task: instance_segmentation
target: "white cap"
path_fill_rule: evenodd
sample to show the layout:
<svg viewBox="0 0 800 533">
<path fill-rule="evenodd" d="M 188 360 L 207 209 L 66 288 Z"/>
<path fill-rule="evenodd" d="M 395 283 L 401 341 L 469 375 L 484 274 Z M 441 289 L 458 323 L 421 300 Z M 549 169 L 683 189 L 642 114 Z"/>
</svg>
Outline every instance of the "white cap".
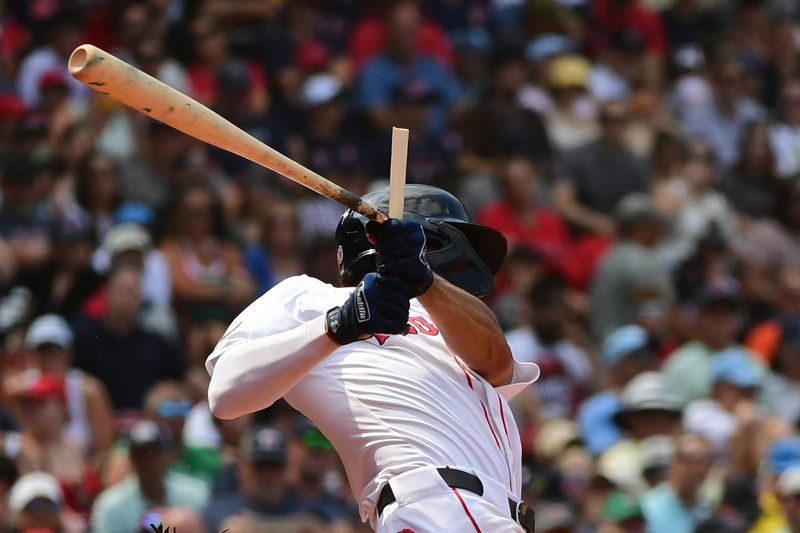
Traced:
<svg viewBox="0 0 800 533">
<path fill-rule="evenodd" d="M 115 225 L 109 230 L 104 239 L 103 246 L 111 257 L 119 253 L 132 250 L 137 251 L 144 251 L 151 247 L 151 240 L 149 235 L 145 229 L 140 225 L 129 223 Z"/>
<path fill-rule="evenodd" d="M 73 334 L 71 329 L 67 322 L 60 316 L 53 314 L 47 314 L 36 318 L 29 326 L 25 340 L 26 346 L 30 348 L 36 348 L 45 344 L 53 344 L 62 348 L 71 348 L 73 344 Z"/>
<path fill-rule="evenodd" d="M 781 474 L 777 484 L 779 493 L 783 495 L 789 495 L 800 494 L 800 466 L 795 466 L 790 468 Z"/>
<path fill-rule="evenodd" d="M 337 77 L 325 73 L 321 73 L 309 77 L 303 85 L 301 89 L 301 100 L 304 105 L 311 107 L 324 104 L 329 102 L 341 93 L 342 83 Z"/>
<path fill-rule="evenodd" d="M 12 512 L 18 513 L 24 509 L 29 503 L 37 498 L 45 498 L 59 505 L 62 503 L 62 492 L 59 484 L 56 478 L 49 474 L 42 472 L 32 472 L 19 478 L 12 487 L 9 494 L 9 507 Z"/>
</svg>

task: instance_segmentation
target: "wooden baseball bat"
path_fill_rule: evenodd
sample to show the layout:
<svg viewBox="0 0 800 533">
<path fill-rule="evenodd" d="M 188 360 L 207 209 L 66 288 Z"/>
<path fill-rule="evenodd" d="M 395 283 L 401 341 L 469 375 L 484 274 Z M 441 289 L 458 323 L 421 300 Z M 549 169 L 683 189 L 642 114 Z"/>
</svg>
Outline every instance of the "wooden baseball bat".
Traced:
<svg viewBox="0 0 800 533">
<path fill-rule="evenodd" d="M 402 220 L 404 212 L 404 193 L 406 181 L 406 175 L 409 135 L 408 129 L 394 127 L 392 133 L 392 142 L 390 172 L 389 217 Z"/>
<path fill-rule="evenodd" d="M 76 48 L 69 58 L 68 65 L 71 75 L 91 88 L 186 134 L 238 155 L 278 173 L 369 218 L 384 221 L 387 217 L 373 206 L 348 191 L 261 142 L 216 113 L 184 94 L 93 45 L 85 44 Z"/>
</svg>

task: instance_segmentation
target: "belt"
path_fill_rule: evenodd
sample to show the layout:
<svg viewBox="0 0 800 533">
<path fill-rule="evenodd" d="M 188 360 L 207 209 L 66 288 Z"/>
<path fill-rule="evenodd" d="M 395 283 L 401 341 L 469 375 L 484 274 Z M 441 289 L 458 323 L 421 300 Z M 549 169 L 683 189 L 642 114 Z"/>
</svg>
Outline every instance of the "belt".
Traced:
<svg viewBox="0 0 800 533">
<path fill-rule="evenodd" d="M 484 493 L 483 484 L 477 476 L 458 469 L 440 468 L 436 470 L 448 486 L 452 488 L 466 490 L 480 496 Z M 534 533 L 535 515 L 533 509 L 522 501 L 518 501 L 508 498 L 509 508 L 511 517 L 529 533 Z M 396 498 L 389 483 L 386 483 L 380 493 L 376 507 L 378 516 L 380 516 L 385 507 L 395 502 Z"/>
</svg>

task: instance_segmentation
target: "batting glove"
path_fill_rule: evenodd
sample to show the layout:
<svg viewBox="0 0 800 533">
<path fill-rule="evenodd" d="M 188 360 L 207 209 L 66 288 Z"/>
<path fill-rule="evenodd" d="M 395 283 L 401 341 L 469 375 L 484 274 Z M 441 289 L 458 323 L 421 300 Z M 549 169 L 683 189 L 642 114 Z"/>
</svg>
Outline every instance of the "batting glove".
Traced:
<svg viewBox="0 0 800 533">
<path fill-rule="evenodd" d="M 345 303 L 328 311 L 326 315 L 326 333 L 334 341 L 342 345 L 365 339 L 375 334 L 403 334 L 408 333 L 409 299 L 403 291 L 403 284 L 397 280 L 388 279 L 376 273 L 367 273 Z"/>
<path fill-rule="evenodd" d="M 427 292 L 433 282 L 433 273 L 426 259 L 426 240 L 424 230 L 420 224 L 407 220 L 389 219 L 382 223 L 371 221 L 366 226 L 367 233 L 374 238 L 376 253 L 376 264 L 378 273 L 385 277 L 399 279 L 406 287 L 406 291 L 409 298 L 415 298 Z"/>
</svg>

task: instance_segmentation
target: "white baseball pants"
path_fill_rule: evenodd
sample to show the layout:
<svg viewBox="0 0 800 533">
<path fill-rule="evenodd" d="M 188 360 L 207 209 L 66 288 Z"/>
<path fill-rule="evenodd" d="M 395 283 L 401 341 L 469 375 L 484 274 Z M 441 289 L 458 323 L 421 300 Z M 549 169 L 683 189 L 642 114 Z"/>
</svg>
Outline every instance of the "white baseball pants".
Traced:
<svg viewBox="0 0 800 533">
<path fill-rule="evenodd" d="M 481 497 L 466 490 L 450 488 L 438 473 L 435 466 L 415 469 L 398 475 L 388 480 L 397 501 L 386 506 L 377 520 L 376 533 L 524 533 L 524 529 L 510 517 L 508 498 L 514 496 L 498 482 L 479 475 L 484 487 L 484 493 Z"/>
</svg>

